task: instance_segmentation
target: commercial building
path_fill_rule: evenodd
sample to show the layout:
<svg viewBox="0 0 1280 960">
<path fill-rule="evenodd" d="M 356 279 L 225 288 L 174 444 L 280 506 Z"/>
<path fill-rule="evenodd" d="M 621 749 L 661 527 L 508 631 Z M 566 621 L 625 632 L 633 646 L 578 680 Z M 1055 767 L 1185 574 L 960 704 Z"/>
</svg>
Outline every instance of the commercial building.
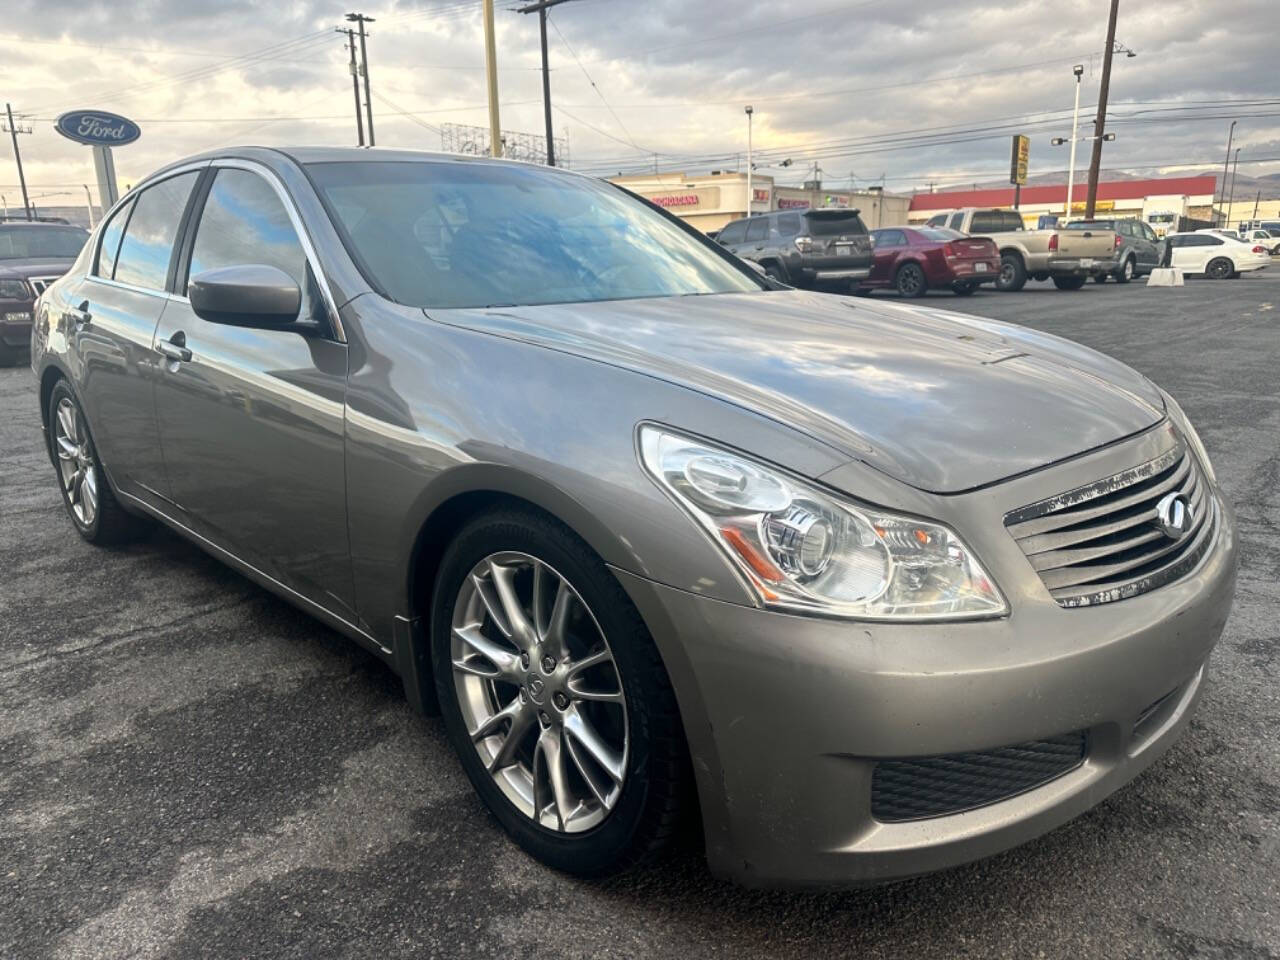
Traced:
<svg viewBox="0 0 1280 960">
<path fill-rule="evenodd" d="M 745 216 L 747 212 L 747 173 L 738 171 L 722 171 L 699 175 L 676 173 L 620 176 L 609 179 L 665 208 L 704 232 L 716 231 L 732 220 Z M 829 207 L 858 208 L 867 227 L 905 223 L 910 197 L 883 193 L 880 189 L 858 190 L 782 186 L 775 184 L 772 176 L 755 174 L 751 179 L 752 202 L 750 211 L 755 214 L 781 209 L 804 209 Z"/>
<path fill-rule="evenodd" d="M 1157 178 L 1108 181 L 1098 183 L 1096 212 L 1108 216 L 1147 219 L 1151 214 L 1210 220 L 1214 209 L 1216 177 L 1204 176 Z M 967 207 L 1013 209 L 1014 187 L 997 188 L 921 193 L 911 199 L 908 217 L 910 223 L 922 223 L 938 212 Z M 1066 189 L 1064 185 L 1028 186 L 1022 189 L 1018 210 L 1030 228 L 1037 226 L 1042 216 L 1066 214 Z M 1087 183 L 1075 183 L 1073 189 L 1070 216 L 1080 216 L 1084 213 L 1088 191 Z"/>
</svg>

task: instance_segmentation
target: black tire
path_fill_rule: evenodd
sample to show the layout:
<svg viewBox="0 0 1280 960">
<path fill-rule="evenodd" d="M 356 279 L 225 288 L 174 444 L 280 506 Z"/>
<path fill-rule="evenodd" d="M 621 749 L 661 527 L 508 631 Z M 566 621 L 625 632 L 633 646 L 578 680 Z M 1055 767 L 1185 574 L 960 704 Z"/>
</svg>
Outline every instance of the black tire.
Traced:
<svg viewBox="0 0 1280 960">
<path fill-rule="evenodd" d="M 1079 290 L 1085 285 L 1087 278 L 1083 277 L 1070 276 L 1068 277 L 1053 277 L 1053 284 L 1060 290 Z"/>
<path fill-rule="evenodd" d="M 1126 284 L 1132 281 L 1136 273 L 1136 266 L 1133 257 L 1126 257 L 1121 266 L 1114 272 L 1113 276 L 1116 282 L 1120 284 Z"/>
<path fill-rule="evenodd" d="M 431 652 L 436 688 L 449 737 L 477 793 L 510 836 L 533 857 L 556 869 L 585 877 L 617 874 L 657 855 L 678 831 L 692 805 L 692 769 L 674 694 L 654 641 L 627 594 L 593 551 L 562 523 L 532 510 L 509 508 L 478 516 L 463 527 L 446 551 L 436 579 L 431 617 Z M 454 682 L 450 641 L 455 606 L 461 587 L 475 566 L 491 554 L 507 551 L 521 552 L 544 562 L 570 582 L 594 616 L 612 654 L 625 698 L 630 747 L 625 779 L 614 807 L 597 826 L 579 833 L 565 833 L 542 826 L 508 800 L 485 767 L 469 735 Z"/>
<path fill-rule="evenodd" d="M 766 276 L 775 281 L 784 284 L 788 283 L 787 277 L 782 269 L 775 262 L 771 262 L 764 265 L 765 272 Z"/>
<path fill-rule="evenodd" d="M 1008 252 L 1001 255 L 1001 269 L 995 284 L 996 289 L 1003 292 L 1016 292 L 1021 290 L 1027 282 L 1027 273 L 1025 265 L 1020 255 L 1015 252 Z"/>
<path fill-rule="evenodd" d="M 1235 270 L 1234 264 L 1230 259 L 1223 257 L 1219 257 L 1212 260 L 1207 264 L 1205 273 L 1208 278 L 1220 280 L 1229 278 Z"/>
<path fill-rule="evenodd" d="M 971 296 L 977 289 L 977 284 L 971 282 L 959 281 L 952 285 L 952 291 L 959 296 Z"/>
<path fill-rule="evenodd" d="M 1104 273 L 1095 274 L 1092 279 L 1097 284 L 1105 284 L 1110 275 L 1104 272 Z"/>
<path fill-rule="evenodd" d="M 899 295 L 905 298 L 916 298 L 925 295 L 928 289 L 928 285 L 922 268 L 914 262 L 909 262 L 901 265 L 896 272 L 894 279 L 894 285 Z"/>
<path fill-rule="evenodd" d="M 88 542 L 101 546 L 109 546 L 131 541 L 147 530 L 148 525 L 145 520 L 126 511 L 117 500 L 97 453 L 90 431 L 79 402 L 67 381 L 61 378 L 53 387 L 49 402 L 47 427 L 52 456 L 55 462 L 55 473 L 68 516 L 79 534 Z M 69 403 L 74 412 L 77 432 L 88 468 L 92 471 L 96 493 L 96 506 L 91 516 L 86 516 L 82 507 L 79 516 L 73 504 L 72 492 L 64 478 L 58 443 L 58 421 L 60 409 L 64 403 Z"/>
</svg>

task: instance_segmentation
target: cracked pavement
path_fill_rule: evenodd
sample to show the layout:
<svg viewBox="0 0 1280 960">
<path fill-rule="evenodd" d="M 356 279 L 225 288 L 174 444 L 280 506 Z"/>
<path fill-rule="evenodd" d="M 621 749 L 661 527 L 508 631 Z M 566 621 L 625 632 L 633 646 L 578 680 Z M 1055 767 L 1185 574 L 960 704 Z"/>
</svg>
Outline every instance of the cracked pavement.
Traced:
<svg viewBox="0 0 1280 960">
<path fill-rule="evenodd" d="M 438 722 L 410 712 L 397 679 L 370 655 L 164 530 L 126 549 L 104 551 L 82 543 L 67 520 L 40 439 L 33 379 L 25 367 L 0 369 L 0 702 L 0 957 L 540 957 L 1062 957 L 1280 957 L 1280 459 L 1280 266 L 1234 282 L 1192 281 L 1181 290 L 1089 285 L 1075 294 L 1032 283 L 1021 294 L 930 295 L 924 304 L 1025 323 L 1096 347 L 1136 366 L 1174 394 L 1198 426 L 1238 515 L 1243 555 L 1235 609 L 1211 662 L 1210 683 L 1196 720 L 1166 758 L 1094 810 L 1037 841 L 986 861 L 896 885 L 844 893 L 752 892 L 715 881 L 692 840 L 663 862 L 603 884 L 578 881 L 538 866 L 510 843 L 472 794 Z"/>
</svg>

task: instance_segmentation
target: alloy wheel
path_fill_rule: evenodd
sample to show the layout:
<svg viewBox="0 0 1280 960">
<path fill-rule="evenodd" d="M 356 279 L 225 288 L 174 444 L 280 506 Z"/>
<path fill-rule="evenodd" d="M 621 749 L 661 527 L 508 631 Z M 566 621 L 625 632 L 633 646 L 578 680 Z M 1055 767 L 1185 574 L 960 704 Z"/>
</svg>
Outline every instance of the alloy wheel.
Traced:
<svg viewBox="0 0 1280 960">
<path fill-rule="evenodd" d="M 596 619 L 575 588 L 551 566 L 525 553 L 493 553 L 476 565 L 461 586 L 454 606 L 450 643 L 454 687 L 464 723 L 481 761 L 509 803 L 535 823 L 562 834 L 591 830 L 605 820 L 621 796 L 629 757 L 629 731 L 625 695 L 610 647 Z"/>
<path fill-rule="evenodd" d="M 99 500 L 97 467 L 82 416 L 74 403 L 64 396 L 56 407 L 55 430 L 55 443 L 59 472 L 70 508 L 76 520 L 84 527 L 91 527 L 98 511 Z"/>
<path fill-rule="evenodd" d="M 1208 276 L 1214 279 L 1223 279 L 1229 277 L 1233 270 L 1233 264 L 1228 260 L 1224 258 L 1217 258 L 1210 262 L 1207 269 Z"/>
</svg>

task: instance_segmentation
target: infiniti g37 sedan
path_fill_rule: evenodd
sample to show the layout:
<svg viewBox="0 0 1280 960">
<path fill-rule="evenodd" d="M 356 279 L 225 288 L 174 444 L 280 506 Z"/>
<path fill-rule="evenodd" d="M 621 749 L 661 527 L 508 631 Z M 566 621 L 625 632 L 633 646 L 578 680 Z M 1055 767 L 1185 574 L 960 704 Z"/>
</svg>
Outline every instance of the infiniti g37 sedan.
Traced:
<svg viewBox="0 0 1280 960">
<path fill-rule="evenodd" d="M 465 772 L 498 821 L 530 854 L 562 870 L 599 876 L 652 856 L 695 816 L 716 872 L 752 884 L 852 884 L 907 876 L 987 855 L 1039 835 L 1098 802 L 1164 753 L 1189 723 L 1232 600 L 1237 551 L 1233 520 L 1198 436 L 1174 400 L 1142 375 L 1096 352 L 1023 328 L 912 306 L 794 290 L 762 275 L 666 213 L 613 185 L 557 170 L 494 160 L 391 151 L 244 148 L 200 156 L 156 172 L 109 212 L 71 270 L 38 300 L 31 350 L 50 459 L 72 524 L 99 545 L 130 536 L 145 518 L 159 521 L 383 658 L 419 711 L 439 711 Z"/>
</svg>

